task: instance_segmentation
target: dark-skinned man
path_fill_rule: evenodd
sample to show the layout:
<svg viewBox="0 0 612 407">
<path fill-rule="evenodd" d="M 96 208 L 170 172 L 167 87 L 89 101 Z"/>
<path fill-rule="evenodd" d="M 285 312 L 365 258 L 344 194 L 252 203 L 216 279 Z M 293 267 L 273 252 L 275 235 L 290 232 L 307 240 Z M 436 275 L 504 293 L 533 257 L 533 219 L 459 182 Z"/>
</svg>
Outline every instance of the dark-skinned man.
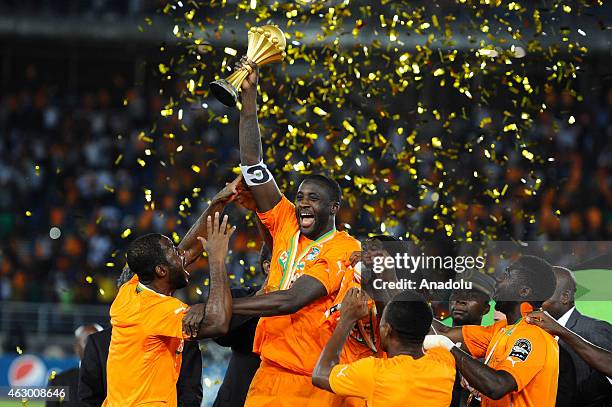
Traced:
<svg viewBox="0 0 612 407">
<path fill-rule="evenodd" d="M 94 333 L 88 337 L 79 371 L 78 399 L 80 407 L 99 407 L 106 398 L 107 390 L 107 362 L 112 333 L 112 329 L 108 328 L 98 332 Z M 202 382 L 202 357 L 198 341 L 185 341 L 181 356 L 181 370 L 176 385 L 178 407 L 200 407 L 203 395 Z M 118 289 L 135 275 L 126 266 L 117 282 Z"/>
<path fill-rule="evenodd" d="M 608 377 L 612 377 L 612 352 L 596 345 L 583 338 L 567 328 L 558 323 L 552 316 L 545 311 L 535 311 L 527 315 L 526 320 L 528 323 L 536 325 L 553 335 L 559 337 L 591 367 Z"/>
<path fill-rule="evenodd" d="M 107 365 L 107 397 L 102 406 L 109 407 L 123 407 L 141 405 L 177 406 L 176 385 L 181 366 L 181 353 L 185 339 L 199 339 L 220 336 L 227 332 L 231 316 L 232 300 L 225 265 L 229 239 L 235 228 L 228 229 L 226 215 L 221 222 L 218 211 L 213 217 L 207 217 L 207 239 L 198 237 L 203 249 L 208 253 L 210 276 L 210 292 L 207 302 L 189 307 L 172 296 L 175 291 L 188 285 L 189 275 L 185 268 L 186 253 L 175 246 L 168 237 L 158 234 L 145 235 L 133 241 L 127 249 L 127 264 L 135 276 L 120 288 L 110 310 L 112 334 Z"/>
<path fill-rule="evenodd" d="M 585 361 L 580 357 L 561 339 L 559 343 L 561 349 L 560 358 L 559 391 L 557 397 L 557 407 L 603 407 L 612 406 L 612 384 L 607 377 L 589 367 Z M 575 306 L 576 282 L 575 278 L 570 270 L 566 268 L 555 266 L 553 270 L 555 274 L 557 286 L 554 295 L 542 305 L 542 309 L 546 311 L 557 320 L 559 324 L 569 329 L 590 342 L 605 349 L 612 350 L 612 325 L 607 322 L 595 319 L 581 314 Z"/>
<path fill-rule="evenodd" d="M 312 375 L 312 382 L 316 386 L 339 395 L 350 397 L 358 397 L 366 401 L 367 406 L 396 407 L 433 407 L 448 406 L 451 400 L 453 383 L 455 378 L 454 357 L 444 349 L 436 348 L 423 352 L 423 341 L 430 327 L 433 318 L 431 309 L 425 300 L 415 292 L 405 291 L 398 294 L 385 306 L 380 323 L 381 348 L 386 352 L 386 358 L 366 357 L 349 364 L 339 364 L 340 354 L 347 338 L 355 323 L 368 314 L 367 295 L 353 287 L 347 294 L 342 303 L 340 321 L 330 339 L 322 352 Z"/>
<path fill-rule="evenodd" d="M 472 285 L 472 289 L 454 290 L 451 294 L 449 300 L 450 315 L 452 319 L 452 323 L 453 327 L 460 327 L 466 325 L 481 325 L 483 317 L 490 311 L 490 303 L 491 296 L 495 287 L 495 282 L 493 278 L 474 270 L 469 270 L 463 273 L 458 273 L 454 280 L 460 280 L 469 281 Z M 461 377 L 458 372 L 453 391 L 453 398 L 450 407 L 466 407 L 468 399 L 470 395 L 470 391 L 461 385 Z M 472 400 L 471 407 L 477 407 L 479 404 L 479 400 Z"/>
<path fill-rule="evenodd" d="M 100 406 L 106 397 L 107 393 L 107 362 L 112 332 L 110 328 L 91 335 L 87 343 L 79 374 L 79 400 L 83 406 Z M 178 245 L 178 249 L 185 252 L 186 267 L 192 264 L 201 254 L 201 243 L 197 240 L 198 236 L 207 237 L 207 218 L 216 212 L 222 212 L 225 206 L 231 202 L 236 202 L 242 206 L 244 201 L 249 199 L 249 195 L 244 193 L 241 188 L 242 175 L 240 175 L 229 183 L 212 198 L 209 205 L 198 218 Z M 197 341 L 187 341 L 184 345 L 181 355 L 182 361 L 180 374 L 176 386 L 178 407 L 199 407 L 202 399 L 202 356 Z M 130 281 L 134 274 L 126 265 L 117 282 L 118 288 Z M 237 194 L 240 188 L 241 193 Z"/>
<path fill-rule="evenodd" d="M 495 294 L 496 308 L 505 314 L 507 319 L 486 327 L 469 325 L 461 327 L 448 327 L 434 320 L 432 332 L 442 334 L 428 336 L 425 341 L 425 348 L 430 349 L 435 346 L 442 346 L 450 350 L 455 358 L 457 368 L 466 381 L 481 394 L 481 406 L 486 407 L 494 406 L 515 407 L 554 407 L 556 398 L 559 363 L 558 344 L 553 336 L 536 326 L 526 323 L 523 317 L 535 308 L 539 308 L 544 301 L 553 295 L 555 287 L 555 280 L 551 265 L 543 259 L 532 256 L 524 256 L 508 267 L 496 285 Z M 455 343 L 462 343 L 472 355 L 458 348 Z M 484 357 L 484 363 L 476 359 Z"/>
<path fill-rule="evenodd" d="M 241 170 L 256 202 L 259 217 L 273 237 L 272 263 L 264 295 L 235 299 L 233 309 L 234 314 L 261 316 L 254 341 L 254 351 L 261 356 L 261 364 L 250 386 L 245 405 L 249 407 L 260 406 L 334 406 L 342 403 L 342 399 L 313 386 L 310 377 L 318 356 L 333 332 L 323 324 L 324 313 L 332 305 L 345 272 L 345 262 L 353 252 L 359 250 L 359 242 L 344 232 L 336 231 L 335 218 L 341 203 L 341 190 L 337 182 L 320 175 L 307 176 L 299 186 L 294 204 L 290 202 L 280 191 L 271 174 L 263 162 L 263 155 L 257 115 L 257 66 L 243 58 L 240 62 L 252 71 L 242 84 L 242 103 L 239 131 Z"/>
</svg>

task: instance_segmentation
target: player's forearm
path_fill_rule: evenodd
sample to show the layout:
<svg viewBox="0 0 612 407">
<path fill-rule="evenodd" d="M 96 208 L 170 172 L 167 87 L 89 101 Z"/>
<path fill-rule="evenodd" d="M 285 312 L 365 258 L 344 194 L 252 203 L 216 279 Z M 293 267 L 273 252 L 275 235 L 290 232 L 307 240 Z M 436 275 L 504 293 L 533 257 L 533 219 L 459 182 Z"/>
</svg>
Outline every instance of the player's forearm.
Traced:
<svg viewBox="0 0 612 407">
<path fill-rule="evenodd" d="M 451 339 L 454 343 L 458 343 L 458 342 L 462 343 L 464 342 L 463 338 L 462 329 L 461 327 L 449 327 L 444 324 L 439 320 L 433 319 L 431 327 L 429 334 L 443 335 Z"/>
<path fill-rule="evenodd" d="M 607 376 L 612 378 L 612 352 L 593 344 L 572 331 L 562 326 L 556 334 L 568 345 L 590 366 Z"/>
<path fill-rule="evenodd" d="M 295 301 L 289 290 L 282 290 L 251 297 L 236 298 L 233 302 L 233 313 L 236 314 L 256 316 L 264 317 L 269 316 L 276 316 L 292 314 L 298 311 L 301 307 Z"/>
<path fill-rule="evenodd" d="M 332 391 L 329 382 L 329 377 L 333 367 L 339 363 L 341 353 L 348 336 L 356 321 L 348 321 L 341 318 L 331 337 L 325 346 L 312 373 L 312 382 L 314 386 L 321 388 L 325 390 Z"/>
<path fill-rule="evenodd" d="M 263 159 L 262 146 L 257 117 L 257 106 L 256 104 L 257 94 L 255 90 L 242 92 L 242 109 L 240 115 L 239 134 L 240 156 L 242 165 L 253 165 L 258 163 Z"/>
<path fill-rule="evenodd" d="M 199 217 L 187 232 L 185 236 L 179 244 L 178 248 L 186 251 L 186 261 L 187 265 L 191 264 L 196 261 L 202 252 L 202 247 L 200 243 L 197 239 L 198 236 L 208 238 L 207 233 L 207 218 L 217 212 L 222 213 L 227 203 L 226 201 L 215 196 L 208 207 Z"/>
<path fill-rule="evenodd" d="M 198 339 L 221 336 L 228 332 L 232 311 L 232 299 L 231 292 L 229 288 L 229 280 L 226 271 L 225 263 L 224 259 L 209 258 L 210 278 L 210 285 L 209 296 L 206 303 L 205 314 L 199 330 Z"/>
<path fill-rule="evenodd" d="M 502 370 L 498 371 L 487 366 L 456 347 L 452 347 L 451 352 L 455 359 L 457 368 L 470 385 L 484 395 L 495 400 L 499 399 L 510 392 L 516 390 L 516 383 L 510 374 Z"/>
</svg>

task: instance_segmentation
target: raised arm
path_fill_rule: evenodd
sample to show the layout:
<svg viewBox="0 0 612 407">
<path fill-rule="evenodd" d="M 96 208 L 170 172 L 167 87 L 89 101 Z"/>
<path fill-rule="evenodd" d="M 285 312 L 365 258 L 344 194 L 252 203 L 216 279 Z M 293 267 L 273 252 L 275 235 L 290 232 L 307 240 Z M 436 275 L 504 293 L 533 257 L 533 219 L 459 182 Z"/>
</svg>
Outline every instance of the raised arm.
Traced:
<svg viewBox="0 0 612 407">
<path fill-rule="evenodd" d="M 246 65 L 251 67 L 252 72 L 242 83 L 242 94 L 241 98 L 242 106 L 240 114 L 239 134 L 240 156 L 243 173 L 247 171 L 246 177 L 259 211 L 265 212 L 273 208 L 280 200 L 282 196 L 275 181 L 271 176 L 267 169 L 259 165 L 263 160 L 262 146 L 257 117 L 257 90 L 258 72 L 257 65 L 243 57 L 237 67 Z"/>
<path fill-rule="evenodd" d="M 332 391 L 329 381 L 329 378 L 333 367 L 339 363 L 340 355 L 349 334 L 356 322 L 368 315 L 367 296 L 357 288 L 351 288 L 347 293 L 341 304 L 341 309 L 340 320 L 333 333 L 323 350 L 312 373 L 312 385 L 328 391 Z"/>
<path fill-rule="evenodd" d="M 233 313 L 237 314 L 259 316 L 274 316 L 291 314 L 296 312 L 306 305 L 317 299 L 327 295 L 327 291 L 323 284 L 313 277 L 307 275 L 303 275 L 297 279 L 295 283 L 288 290 L 281 290 L 259 295 L 253 297 L 239 298 L 235 299 L 233 303 Z"/>
<path fill-rule="evenodd" d="M 193 339 L 199 339 L 215 337 L 226 334 L 229 328 L 232 311 L 232 298 L 229 286 L 229 281 L 226 271 L 225 260 L 228 250 L 228 242 L 236 227 L 227 230 L 227 214 L 219 225 L 219 215 L 217 211 L 214 216 L 214 223 L 209 215 L 207 219 L 207 232 L 208 240 L 198 236 L 204 250 L 208 253 L 210 274 L 210 287 L 209 296 L 205 304 L 196 304 L 189 309 L 183 320 L 184 331 Z"/>
<path fill-rule="evenodd" d="M 263 225 L 256 213 L 257 211 L 257 206 L 251 190 L 246 184 L 242 175 L 240 181 L 236 186 L 236 193 L 235 202 L 253 213 L 256 226 L 260 236 L 266 245 L 272 250 L 273 245 L 273 240 L 269 230 Z"/>
<path fill-rule="evenodd" d="M 526 316 L 526 322 L 540 327 L 552 335 L 556 335 L 560 338 L 590 366 L 608 377 L 612 377 L 612 352 L 593 344 L 572 331 L 559 324 L 551 315 L 544 311 L 535 311 Z"/>
<path fill-rule="evenodd" d="M 191 227 L 177 247 L 186 252 L 186 261 L 187 265 L 191 264 L 199 257 L 202 252 L 202 248 L 197 238 L 199 236 L 207 238 L 207 219 L 217 212 L 222 213 L 226 205 L 234 200 L 238 193 L 237 189 L 239 184 L 243 181 L 242 175 L 240 175 L 227 185 L 213 197 L 209 206 L 199 217 L 195 223 Z"/>
</svg>

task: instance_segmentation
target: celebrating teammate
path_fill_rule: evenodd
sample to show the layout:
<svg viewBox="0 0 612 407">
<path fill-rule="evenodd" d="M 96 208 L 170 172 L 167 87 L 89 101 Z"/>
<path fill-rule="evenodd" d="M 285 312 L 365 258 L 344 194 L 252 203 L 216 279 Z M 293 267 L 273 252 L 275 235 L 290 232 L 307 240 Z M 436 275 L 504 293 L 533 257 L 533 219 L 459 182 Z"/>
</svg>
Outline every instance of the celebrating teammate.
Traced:
<svg viewBox="0 0 612 407">
<path fill-rule="evenodd" d="M 181 366 L 181 353 L 184 339 L 198 339 L 226 334 L 230 322 L 232 301 L 224 263 L 228 248 L 228 241 L 235 228 L 227 230 L 227 215 L 220 224 L 218 211 L 213 220 L 207 216 L 207 240 L 198 236 L 204 250 L 208 251 L 210 272 L 210 293 L 207 302 L 189 307 L 172 296 L 175 291 L 188 285 L 189 275 L 185 269 L 186 252 L 177 248 L 168 237 L 158 234 L 149 234 L 132 241 L 127 252 L 127 263 L 135 275 L 130 281 L 122 286 L 111 307 L 112 335 L 107 364 L 108 393 L 102 406 L 117 407 L 162 403 L 169 406 L 177 406 L 176 384 Z"/>
<path fill-rule="evenodd" d="M 261 356 L 261 364 L 251 384 L 245 406 L 327 406 L 342 403 L 341 398 L 313 386 L 310 377 L 318 356 L 333 332 L 322 323 L 324 313 L 332 304 L 345 272 L 344 263 L 352 252 L 359 250 L 359 242 L 347 234 L 336 230 L 335 217 L 341 203 L 341 189 L 335 181 L 320 175 L 307 176 L 300 185 L 293 205 L 281 192 L 264 162 L 257 118 L 257 66 L 250 63 L 251 72 L 242 85 L 242 106 L 239 129 L 241 170 L 257 204 L 258 215 L 273 237 L 272 263 L 264 295 L 235 299 L 233 313 L 269 317 L 260 319 L 256 334 L 253 350 Z"/>
<path fill-rule="evenodd" d="M 559 354 L 558 345 L 553 336 L 536 326 L 526 323 L 523 318 L 531 309 L 540 307 L 543 301 L 547 299 L 553 294 L 555 287 L 555 279 L 551 265 L 544 260 L 533 256 L 523 256 L 520 260 L 514 263 L 505 271 L 504 278 L 497 284 L 495 292 L 496 309 L 504 313 L 507 319 L 486 327 L 470 325 L 461 327 L 449 328 L 435 320 L 433 325 L 435 331 L 443 334 L 426 338 L 425 347 L 429 349 L 435 346 L 443 346 L 450 350 L 456 360 L 457 368 L 470 385 L 482 394 L 482 406 L 543 407 L 554 407 L 556 398 L 559 363 Z M 485 358 L 483 364 L 454 345 L 459 342 L 463 343 L 474 358 Z"/>
<path fill-rule="evenodd" d="M 387 354 L 386 358 L 367 357 L 349 364 L 338 364 L 341 351 L 349 333 L 356 322 L 368 314 L 368 310 L 365 293 L 353 287 L 347 294 L 342 303 L 340 321 L 328 343 L 323 350 L 312 375 L 312 383 L 318 387 L 339 395 L 359 397 L 367 401 L 367 406 L 404 407 L 410 406 L 427 407 L 448 406 L 451 400 L 453 384 L 455 379 L 455 361 L 450 353 L 440 347 L 423 352 L 423 341 L 430 327 L 433 318 L 431 309 L 419 294 L 407 291 L 399 293 L 386 306 L 383 312 L 380 324 L 381 347 Z"/>
</svg>

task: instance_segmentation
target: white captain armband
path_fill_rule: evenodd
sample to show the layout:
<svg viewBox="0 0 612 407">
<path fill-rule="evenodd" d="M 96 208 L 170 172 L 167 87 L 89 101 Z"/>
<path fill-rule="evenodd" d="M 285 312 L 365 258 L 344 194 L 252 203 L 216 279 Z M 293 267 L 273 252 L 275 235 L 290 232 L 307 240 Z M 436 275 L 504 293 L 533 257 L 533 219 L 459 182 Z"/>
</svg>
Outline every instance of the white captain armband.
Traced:
<svg viewBox="0 0 612 407">
<path fill-rule="evenodd" d="M 250 165 L 244 165 L 240 164 L 240 168 L 245 180 L 246 184 L 249 186 L 256 186 L 265 184 L 273 179 L 272 175 L 262 160 L 258 164 Z"/>
</svg>

